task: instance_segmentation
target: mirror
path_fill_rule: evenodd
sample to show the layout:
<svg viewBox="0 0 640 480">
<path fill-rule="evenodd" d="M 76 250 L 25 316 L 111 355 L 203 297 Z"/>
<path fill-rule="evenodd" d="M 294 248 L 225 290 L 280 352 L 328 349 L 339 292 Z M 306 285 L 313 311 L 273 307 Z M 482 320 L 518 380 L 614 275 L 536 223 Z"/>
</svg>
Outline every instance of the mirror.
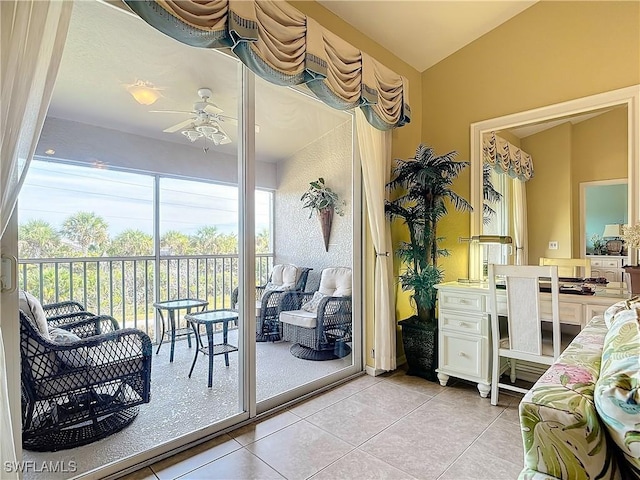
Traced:
<svg viewBox="0 0 640 480">
<path fill-rule="evenodd" d="M 474 209 L 471 215 L 470 236 L 492 233 L 511 234 L 514 238 L 514 249 L 504 263 L 538 264 L 539 257 L 585 257 L 586 251 L 585 225 L 580 205 L 580 184 L 589 181 L 628 178 L 628 189 L 626 218 L 632 223 L 638 222 L 638 201 L 639 133 L 638 129 L 640 85 L 621 89 L 549 106 L 483 121 L 471 125 L 471 198 Z M 534 178 L 526 182 L 516 181 L 505 175 L 493 176 L 493 187 L 504 188 L 506 206 L 497 206 L 494 218 L 488 221 L 483 211 L 484 176 L 483 171 L 483 137 L 492 132 L 498 133 L 514 148 L 518 147 L 533 157 Z M 479 276 L 484 259 L 482 250 L 470 251 L 469 275 Z M 519 189 L 524 189 L 527 207 L 519 209 L 527 213 L 514 223 L 514 204 L 521 204 Z M 589 141 L 583 144 L 577 140 L 585 136 Z M 503 186 L 497 179 L 507 177 Z M 493 261 L 497 256 L 494 252 L 489 259 Z M 631 258 L 635 258 L 635 252 L 630 252 Z M 518 222 L 527 228 L 518 227 Z"/>
</svg>

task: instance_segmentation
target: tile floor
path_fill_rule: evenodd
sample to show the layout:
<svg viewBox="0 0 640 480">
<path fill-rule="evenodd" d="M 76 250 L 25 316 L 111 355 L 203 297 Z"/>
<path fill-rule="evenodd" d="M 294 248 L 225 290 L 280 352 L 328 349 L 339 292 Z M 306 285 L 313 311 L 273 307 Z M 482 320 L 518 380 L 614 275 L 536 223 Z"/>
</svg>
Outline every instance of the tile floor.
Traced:
<svg viewBox="0 0 640 480">
<path fill-rule="evenodd" d="M 402 370 L 379 377 L 363 376 L 254 424 L 236 430 L 124 477 L 128 480 L 213 479 L 307 479 L 322 480 L 372 479 L 515 480 L 523 465 L 522 442 L 518 420 L 518 404 L 521 397 L 500 393 L 500 406 L 492 407 L 488 399 L 480 398 L 474 384 L 458 381 L 446 387 L 415 377 L 406 376 Z"/>
</svg>

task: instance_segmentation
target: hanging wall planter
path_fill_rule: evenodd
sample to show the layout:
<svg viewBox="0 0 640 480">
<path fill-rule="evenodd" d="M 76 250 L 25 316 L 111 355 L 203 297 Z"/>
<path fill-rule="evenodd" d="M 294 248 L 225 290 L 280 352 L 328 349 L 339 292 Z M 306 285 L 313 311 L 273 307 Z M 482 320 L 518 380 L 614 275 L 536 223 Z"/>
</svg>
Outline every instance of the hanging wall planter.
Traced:
<svg viewBox="0 0 640 480">
<path fill-rule="evenodd" d="M 320 223 L 326 252 L 328 252 L 329 241 L 331 230 L 334 212 L 334 207 L 330 206 L 318 211 L 318 216 Z"/>
<path fill-rule="evenodd" d="M 343 216 L 344 212 L 343 208 L 347 203 L 344 201 L 340 201 L 338 195 L 331 188 L 327 187 L 322 177 L 316 181 L 310 182 L 310 188 L 302 195 L 301 199 L 304 203 L 303 208 L 310 208 L 310 213 L 309 217 L 310 219 L 315 211 L 320 222 L 321 230 L 326 251 L 328 252 L 329 241 L 334 213 Z"/>
</svg>

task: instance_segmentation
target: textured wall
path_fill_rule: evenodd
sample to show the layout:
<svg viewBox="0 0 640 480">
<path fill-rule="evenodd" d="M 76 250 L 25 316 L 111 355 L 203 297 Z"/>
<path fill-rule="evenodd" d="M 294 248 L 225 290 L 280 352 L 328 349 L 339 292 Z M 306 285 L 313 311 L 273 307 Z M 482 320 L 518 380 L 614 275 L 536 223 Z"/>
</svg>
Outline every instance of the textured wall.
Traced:
<svg viewBox="0 0 640 480">
<path fill-rule="evenodd" d="M 320 138 L 291 157 L 278 163 L 277 172 L 277 188 L 275 198 L 275 263 L 290 263 L 311 268 L 306 290 L 313 290 L 318 285 L 321 269 L 332 266 L 352 266 L 353 227 L 352 196 L 352 121 L 347 121 L 330 133 Z M 347 202 L 344 216 L 334 215 L 328 253 L 325 249 L 319 222 L 315 215 L 309 219 L 309 209 L 303 209 L 300 198 L 307 189 L 310 182 L 318 179 L 323 176 L 328 187 L 338 193 L 339 197 Z"/>
</svg>

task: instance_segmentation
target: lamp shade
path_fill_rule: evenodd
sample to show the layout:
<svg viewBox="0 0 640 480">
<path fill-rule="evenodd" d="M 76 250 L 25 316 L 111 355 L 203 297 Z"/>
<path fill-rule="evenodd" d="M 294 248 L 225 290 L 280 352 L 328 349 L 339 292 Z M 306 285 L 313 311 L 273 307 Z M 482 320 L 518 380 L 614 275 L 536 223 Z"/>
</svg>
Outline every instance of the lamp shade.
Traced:
<svg viewBox="0 0 640 480">
<path fill-rule="evenodd" d="M 606 224 L 602 236 L 603 238 L 610 237 L 620 237 L 622 233 L 620 224 Z"/>
</svg>

